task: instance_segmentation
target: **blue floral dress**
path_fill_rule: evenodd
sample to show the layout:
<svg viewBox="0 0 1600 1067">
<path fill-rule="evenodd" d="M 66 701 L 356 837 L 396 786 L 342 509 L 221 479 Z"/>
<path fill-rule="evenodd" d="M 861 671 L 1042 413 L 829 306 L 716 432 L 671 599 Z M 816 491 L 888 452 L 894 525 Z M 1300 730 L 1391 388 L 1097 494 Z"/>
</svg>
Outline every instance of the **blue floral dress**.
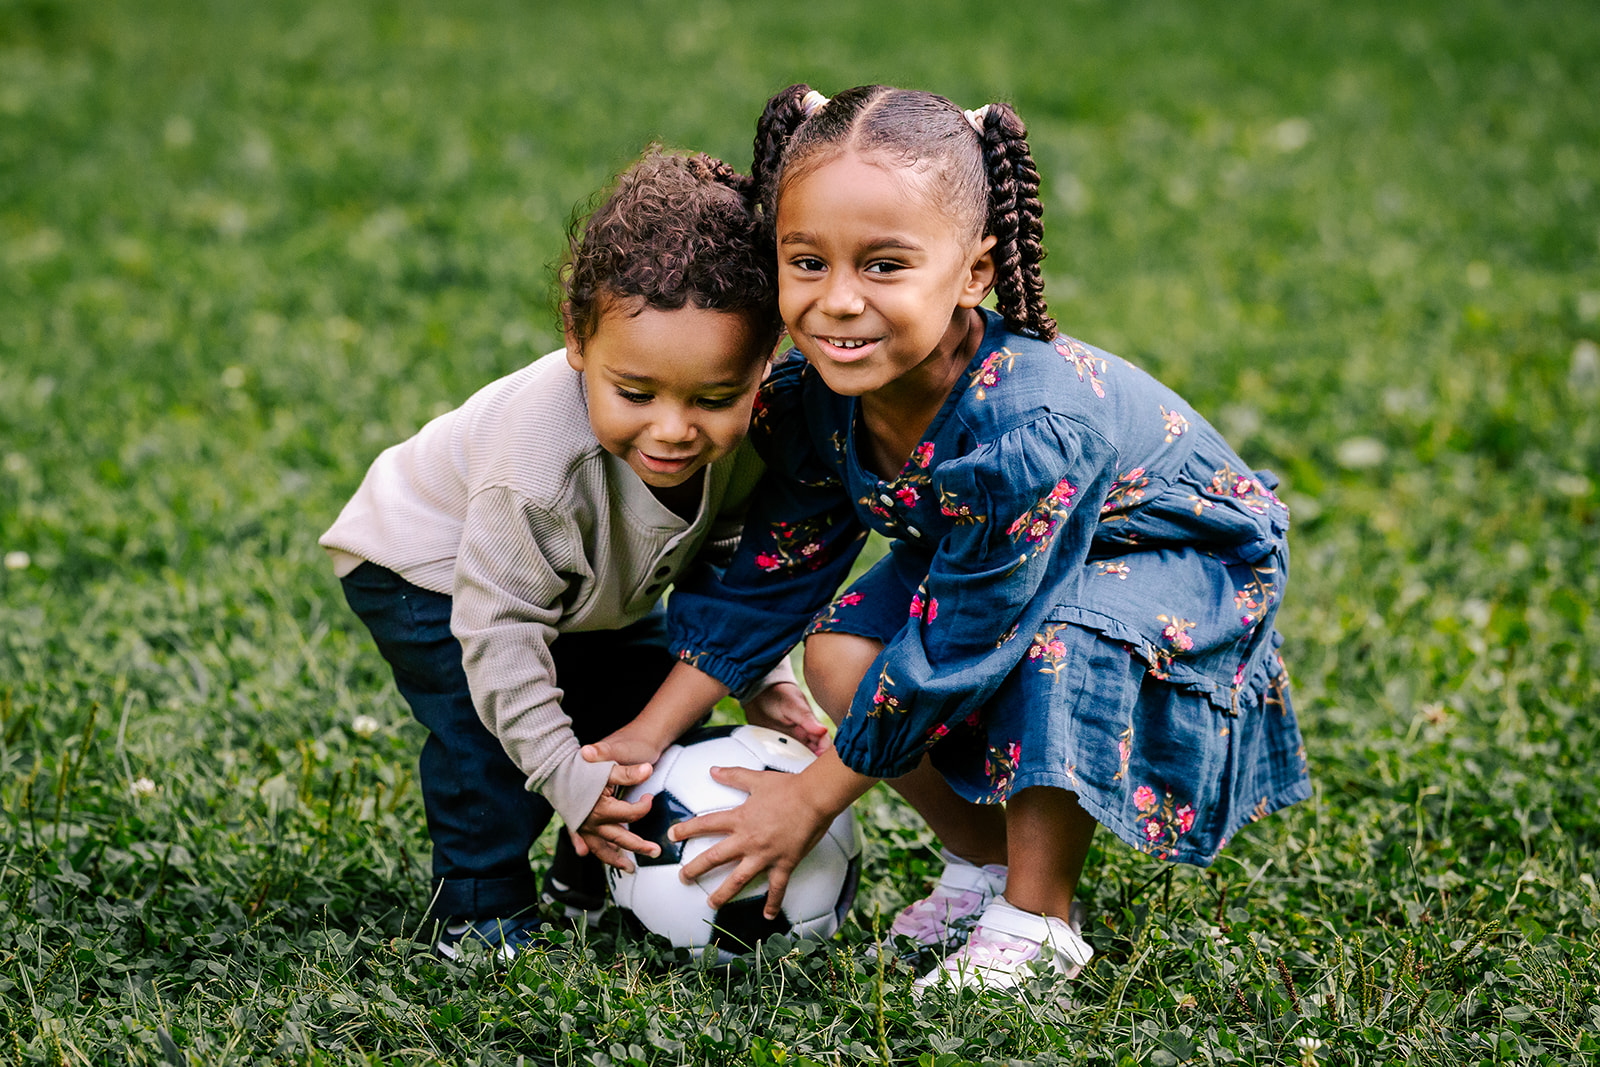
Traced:
<svg viewBox="0 0 1600 1067">
<path fill-rule="evenodd" d="M 758 403 L 751 436 L 769 464 L 735 557 L 718 587 L 675 593 L 668 603 L 673 652 L 740 692 L 762 676 L 804 633 L 840 630 L 884 642 L 834 740 L 845 765 L 883 779 L 906 773 L 927 753 L 960 796 L 995 803 L 1026 787 L 1069 789 L 1095 818 L 1132 846 L 1164 858 L 1206 865 L 1241 825 L 1310 795 L 1305 756 L 1273 625 L 1287 575 L 1287 515 L 1269 472 L 1251 472 L 1214 429 L 1173 392 L 1125 361 L 1065 336 L 1047 342 L 1011 333 L 988 311 L 979 352 L 897 477 L 882 480 L 859 460 L 857 401 L 834 394 L 796 353 L 768 378 Z M 869 528 L 893 539 L 890 553 L 840 593 Z"/>
</svg>

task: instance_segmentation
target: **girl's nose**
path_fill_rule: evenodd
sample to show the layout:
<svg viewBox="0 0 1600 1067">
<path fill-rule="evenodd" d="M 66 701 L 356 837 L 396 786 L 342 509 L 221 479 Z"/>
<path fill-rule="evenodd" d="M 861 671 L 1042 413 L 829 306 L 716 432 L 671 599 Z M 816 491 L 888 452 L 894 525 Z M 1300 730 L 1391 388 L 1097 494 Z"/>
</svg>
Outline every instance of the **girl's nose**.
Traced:
<svg viewBox="0 0 1600 1067">
<path fill-rule="evenodd" d="M 822 311 L 832 317 L 843 318 L 861 314 L 864 309 L 864 301 L 855 279 L 846 271 L 836 271 L 828 278 L 819 306 Z"/>
</svg>

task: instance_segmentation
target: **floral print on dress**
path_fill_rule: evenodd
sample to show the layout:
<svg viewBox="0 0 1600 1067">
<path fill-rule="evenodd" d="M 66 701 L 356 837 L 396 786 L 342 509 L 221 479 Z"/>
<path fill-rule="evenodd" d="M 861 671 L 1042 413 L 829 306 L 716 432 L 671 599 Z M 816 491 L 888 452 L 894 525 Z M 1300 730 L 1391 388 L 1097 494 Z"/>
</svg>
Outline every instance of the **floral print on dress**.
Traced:
<svg viewBox="0 0 1600 1067">
<path fill-rule="evenodd" d="M 927 469 L 930 465 L 934 456 L 935 446 L 933 442 L 925 441 L 915 448 L 907 462 L 907 469 L 914 465 L 920 469 Z"/>
<path fill-rule="evenodd" d="M 1169 410 L 1162 404 L 1161 409 L 1166 432 L 1165 442 L 1169 443 L 1186 433 L 1189 428 L 1189 422 L 1183 414 L 1176 410 Z"/>
<path fill-rule="evenodd" d="M 1098 576 L 1112 576 L 1125 581 L 1131 572 L 1131 566 L 1123 560 L 1095 560 Z"/>
<path fill-rule="evenodd" d="M 1142 837 L 1139 848 L 1164 860 L 1179 843 L 1179 838 L 1193 827 L 1196 816 L 1194 808 L 1188 804 L 1177 806 L 1170 790 L 1166 790 L 1163 798 L 1149 785 L 1141 785 L 1133 792 L 1132 801 L 1139 815 L 1134 821 Z"/>
<path fill-rule="evenodd" d="M 1143 499 L 1151 480 L 1144 467 L 1137 467 L 1118 476 L 1113 482 L 1101 507 L 1102 521 L 1109 521 L 1121 513 L 1126 511 Z"/>
<path fill-rule="evenodd" d="M 1229 499 L 1255 514 L 1266 514 L 1270 507 L 1285 508 L 1281 501 L 1254 476 L 1237 474 L 1227 465 L 1214 474 L 1210 487 L 1211 494 Z"/>
<path fill-rule="evenodd" d="M 1133 747 L 1134 727 L 1130 725 L 1120 733 L 1118 743 L 1119 769 L 1112 781 L 1121 781 L 1127 776 Z"/>
<path fill-rule="evenodd" d="M 1196 626 L 1195 622 L 1174 616 L 1163 615 L 1157 615 L 1157 620 L 1165 624 L 1161 634 L 1176 653 L 1186 652 L 1194 648 L 1194 642 L 1188 631 Z"/>
<path fill-rule="evenodd" d="M 885 670 L 880 676 L 874 695 L 872 708 L 868 714 L 869 718 L 875 718 L 887 714 L 896 714 L 904 710 L 900 700 L 889 691 L 895 683 Z"/>
<path fill-rule="evenodd" d="M 912 598 L 909 607 L 909 617 L 923 619 L 930 624 L 937 618 L 938 610 L 938 599 L 929 595 L 925 602 L 921 591 Z"/>
<path fill-rule="evenodd" d="M 1040 664 L 1036 669 L 1041 673 L 1047 673 L 1058 679 L 1066 664 L 1067 650 L 1059 635 L 1069 624 L 1055 623 L 1036 634 L 1026 654 L 1027 660 L 1031 663 Z"/>
<path fill-rule="evenodd" d="M 1043 497 L 1026 512 L 1013 521 L 1005 532 L 1015 540 L 1021 538 L 1032 547 L 1032 555 L 1038 555 L 1046 549 L 1057 531 L 1059 520 L 1070 512 L 1073 499 L 1078 490 L 1068 479 L 1063 478 Z"/>
<path fill-rule="evenodd" d="M 821 566 L 826 560 L 820 535 L 831 523 L 831 519 L 825 517 L 793 523 L 774 522 L 768 531 L 772 542 L 770 549 L 756 553 L 754 563 L 765 572 L 813 570 Z"/>
<path fill-rule="evenodd" d="M 1247 630 L 1254 627 L 1259 622 L 1266 610 L 1278 596 L 1271 576 L 1276 575 L 1276 567 L 1259 567 L 1251 566 L 1252 580 L 1236 590 L 1233 597 L 1235 610 L 1240 613 L 1240 625 Z"/>
<path fill-rule="evenodd" d="M 863 594 L 857 591 L 851 591 L 837 598 L 821 611 L 816 614 L 806 628 L 806 634 L 829 631 L 838 622 L 840 610 L 860 604 L 863 599 Z"/>
<path fill-rule="evenodd" d="M 941 488 L 940 493 L 940 513 L 946 517 L 953 519 L 957 526 L 983 522 L 987 520 L 987 516 L 974 513 L 970 503 L 961 502 L 955 494 Z"/>
<path fill-rule="evenodd" d="M 1104 358 L 1095 356 L 1087 346 L 1073 338 L 1058 335 L 1053 345 L 1076 372 L 1080 382 L 1087 380 L 1097 397 L 1102 399 L 1106 396 L 1102 375 L 1106 372 L 1107 362 Z"/>
<path fill-rule="evenodd" d="M 985 760 L 984 770 L 991 783 L 989 797 L 994 801 L 1002 801 L 1008 798 L 1012 782 L 1021 761 L 1021 744 L 1016 741 L 1011 741 L 1002 746 L 989 746 Z"/>
<path fill-rule="evenodd" d="M 1010 371 L 1014 366 L 1017 355 L 1008 348 L 1003 347 L 985 358 L 983 362 L 972 374 L 970 387 L 976 399 L 981 401 L 987 399 L 987 391 L 996 387 L 1000 383 L 1002 371 Z"/>
</svg>

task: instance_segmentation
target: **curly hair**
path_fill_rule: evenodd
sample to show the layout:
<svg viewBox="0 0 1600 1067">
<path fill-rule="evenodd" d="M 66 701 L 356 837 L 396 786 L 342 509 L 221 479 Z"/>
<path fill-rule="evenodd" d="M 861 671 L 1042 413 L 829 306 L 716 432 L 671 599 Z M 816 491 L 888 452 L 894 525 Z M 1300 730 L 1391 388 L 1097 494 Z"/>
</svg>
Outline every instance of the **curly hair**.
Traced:
<svg viewBox="0 0 1600 1067">
<path fill-rule="evenodd" d="M 677 154 L 653 145 L 623 173 L 592 213 L 576 215 L 568 228 L 568 246 L 558 273 L 565 327 L 580 344 L 595 336 L 604 314 L 620 301 L 636 304 L 635 313 L 646 308 L 674 310 L 686 307 L 745 313 L 770 352 L 783 330 L 777 308 L 774 257 L 756 209 L 754 182 L 720 160 L 701 154 Z"/>
<path fill-rule="evenodd" d="M 751 171 L 768 225 L 775 219 L 778 197 L 786 185 L 847 151 L 882 156 L 928 176 L 929 202 L 975 236 L 995 235 L 996 292 L 998 309 L 1012 330 L 1048 339 L 1058 331 L 1044 298 L 1041 266 L 1045 256 L 1038 174 L 1020 117 L 1008 103 L 989 104 L 979 133 L 962 110 L 946 98 L 931 93 L 871 85 L 845 90 L 807 115 L 802 104 L 811 87 L 797 83 L 771 97 L 758 123 Z"/>
</svg>

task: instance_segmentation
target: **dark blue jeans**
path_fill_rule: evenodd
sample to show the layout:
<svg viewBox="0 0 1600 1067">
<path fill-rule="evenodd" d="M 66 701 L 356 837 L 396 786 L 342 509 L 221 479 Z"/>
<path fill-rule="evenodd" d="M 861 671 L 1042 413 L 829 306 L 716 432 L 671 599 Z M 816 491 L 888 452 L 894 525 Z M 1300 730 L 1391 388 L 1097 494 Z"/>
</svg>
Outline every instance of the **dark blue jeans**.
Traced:
<svg viewBox="0 0 1600 1067">
<path fill-rule="evenodd" d="M 513 916 L 538 903 L 538 888 L 529 863 L 529 850 L 554 813 L 547 800 L 525 788 L 525 777 L 477 715 L 462 665 L 462 649 L 450 630 L 452 597 L 422 589 L 381 566 L 365 562 L 341 580 L 346 599 L 370 631 L 414 717 L 430 731 L 419 760 L 419 775 L 433 851 L 433 916 L 467 919 Z M 622 630 L 564 633 L 551 646 L 565 711 L 580 742 L 596 741 L 632 720 L 649 700 L 675 662 L 666 646 L 663 613 L 659 610 Z"/>
</svg>

